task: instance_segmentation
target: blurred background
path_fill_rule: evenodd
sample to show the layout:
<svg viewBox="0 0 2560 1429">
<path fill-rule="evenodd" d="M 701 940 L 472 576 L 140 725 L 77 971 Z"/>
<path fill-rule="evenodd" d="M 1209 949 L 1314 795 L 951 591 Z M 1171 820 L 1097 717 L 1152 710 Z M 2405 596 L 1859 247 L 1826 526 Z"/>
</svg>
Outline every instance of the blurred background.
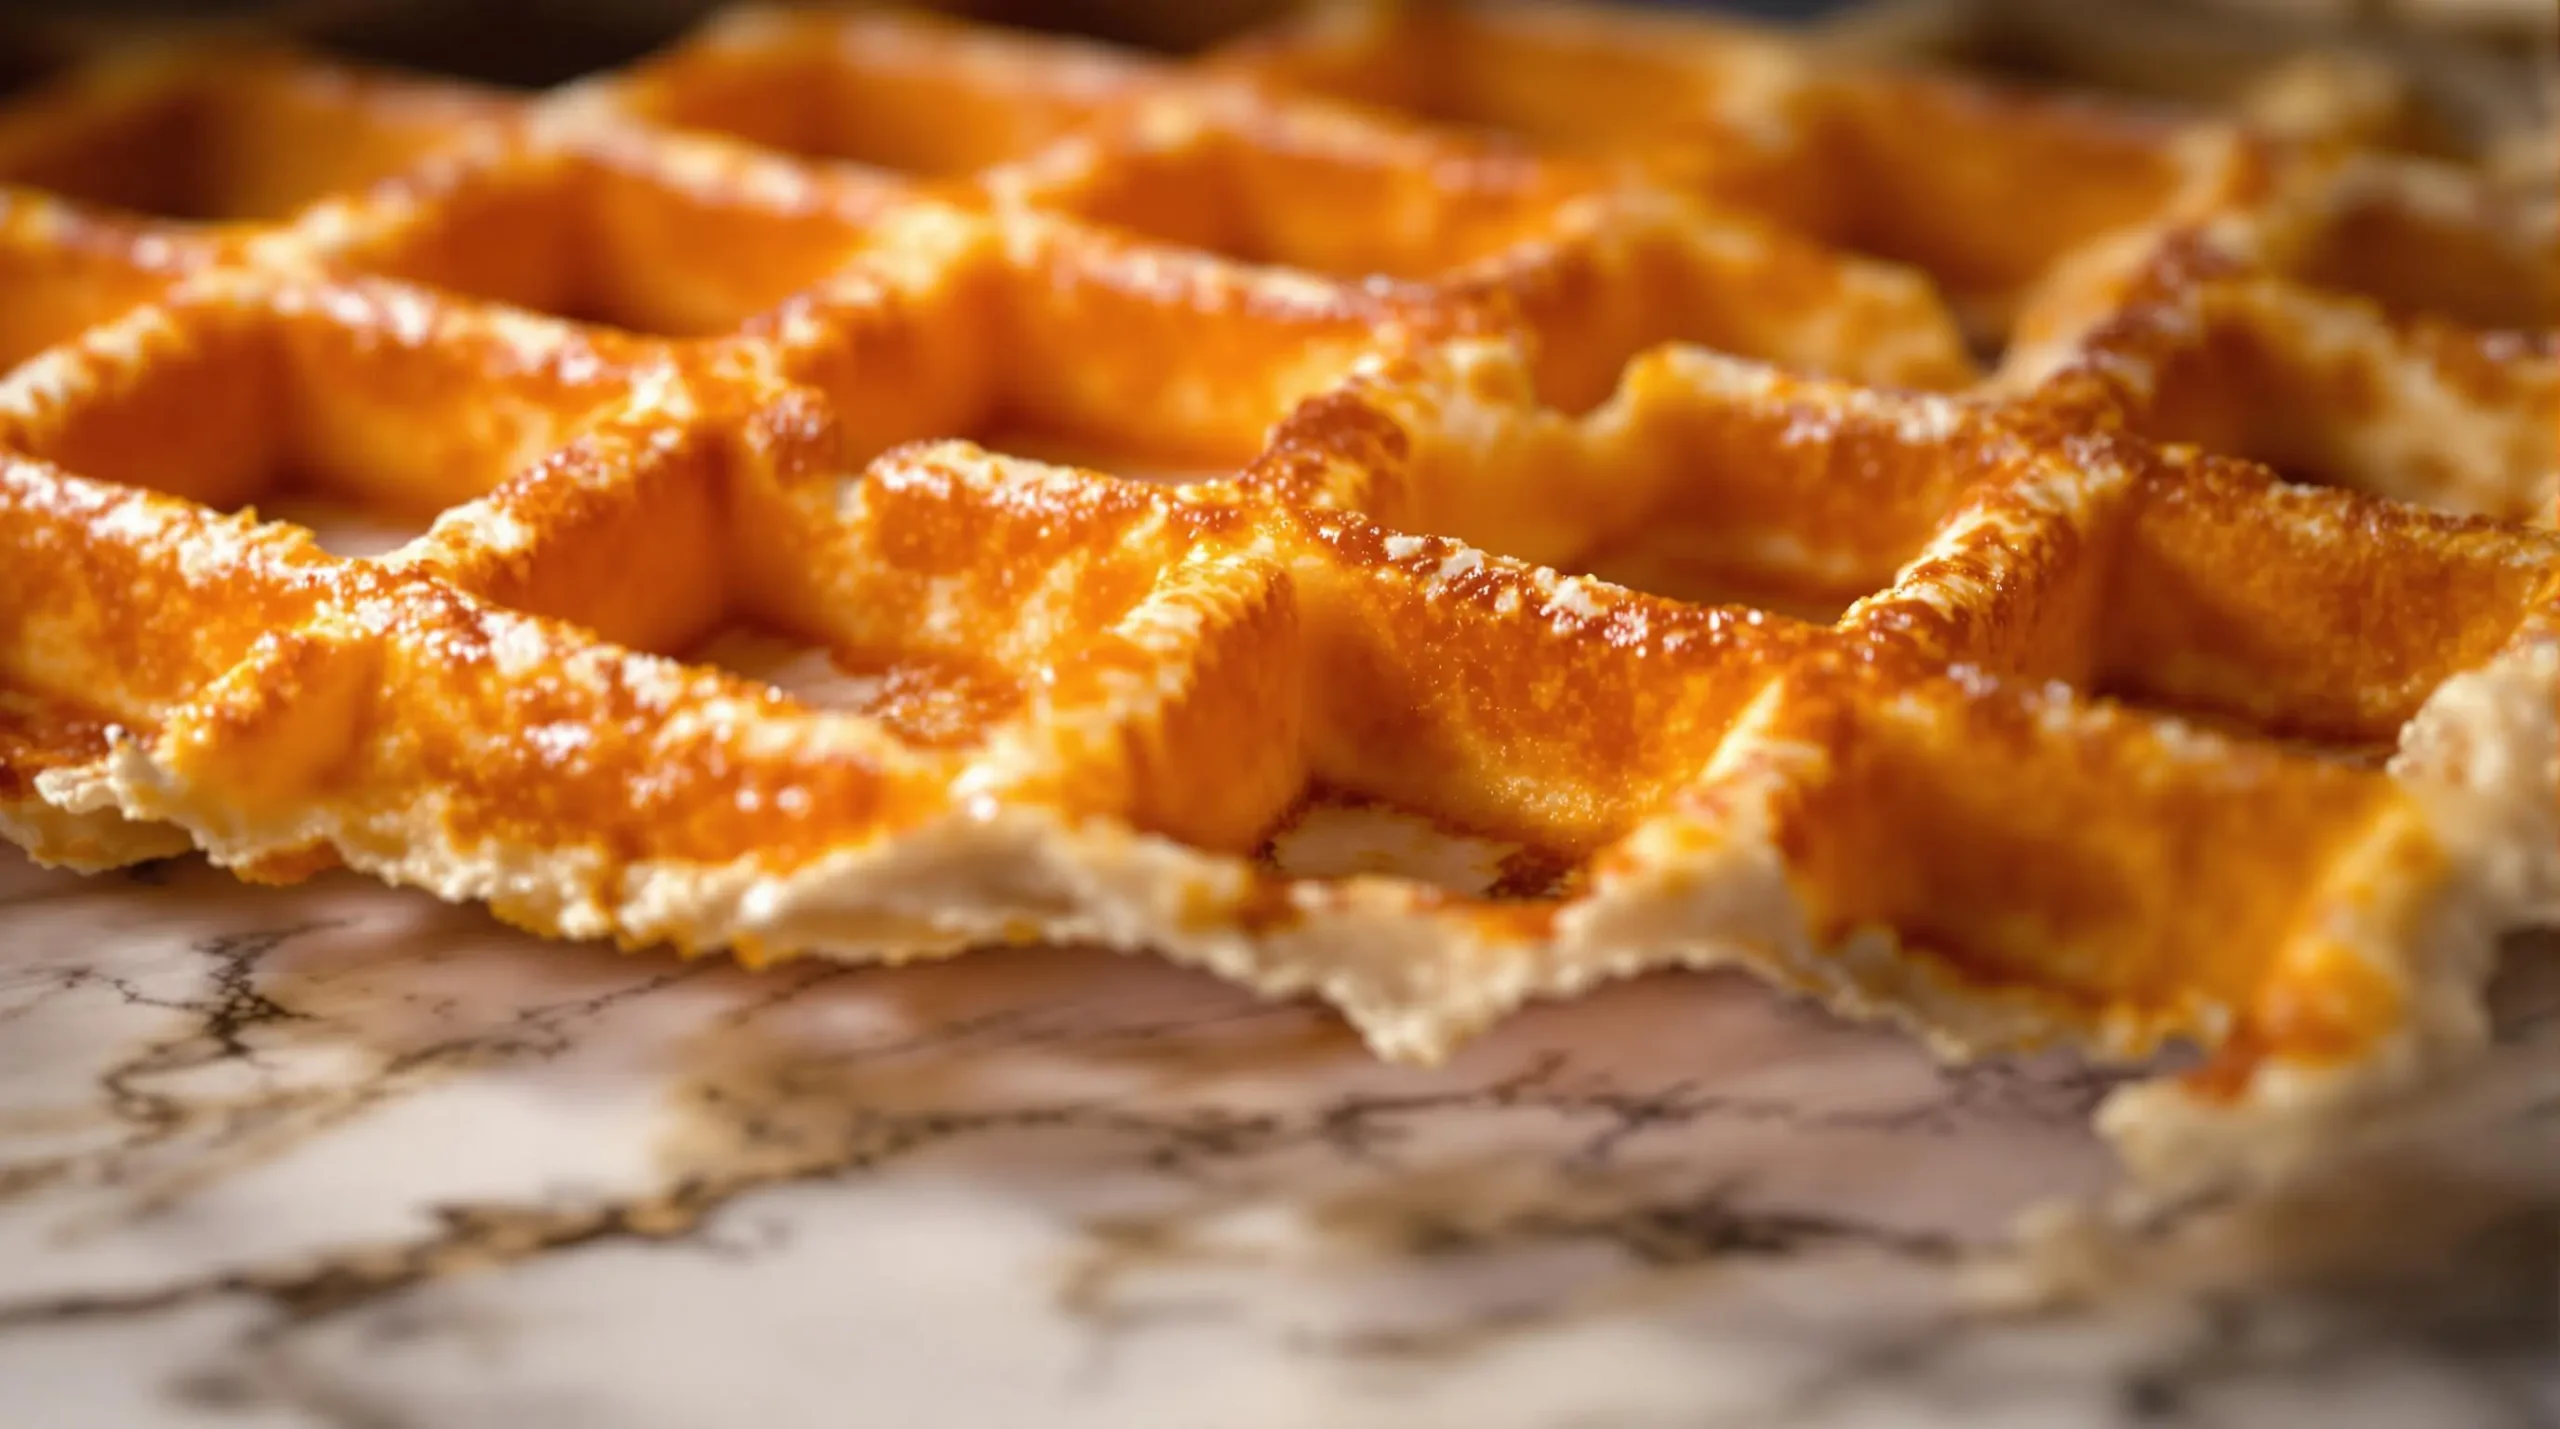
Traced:
<svg viewBox="0 0 2560 1429">
<path fill-rule="evenodd" d="M 2308 54 L 2388 69 L 2393 92 L 2415 97 L 2432 137 L 2415 147 L 2471 155 L 2483 133 L 2548 132 L 2560 81 L 2560 0 L 1615 0 L 1756 19 L 1818 22 L 1875 53 L 1914 58 L 2030 84 L 2046 82 L 2225 107 L 2273 68 Z M 0 93 L 22 88 L 102 51 L 196 35 L 242 34 L 291 41 L 350 58 L 513 86 L 545 86 L 624 63 L 670 42 L 723 3 L 714 0 L 127 0 L 0 0 Z M 1361 0 L 907 0 L 910 7 L 1173 52 L 1193 51 L 1310 6 Z"/>
<path fill-rule="evenodd" d="M 143 29 L 257 27 L 290 29 L 347 49 L 510 83 L 545 84 L 653 49 L 721 5 L 718 0 L 208 0 L 94 0 L 75 6 L 43 0 L 0 0 L 6 39 L 27 62 Z M 925 0 L 909 7 L 938 9 L 1003 23 L 1068 32 L 1171 50 L 1194 48 L 1301 6 L 1302 0 Z M 1691 0 L 1690 7 L 1781 17 L 1809 16 L 1837 6 L 1835 0 Z"/>
<path fill-rule="evenodd" d="M 628 59 L 666 42 L 718 6 L 717 0 L 169 0 L 90 0 L 71 6 L 48 0 L 0 0 L 0 56 L 13 76 L 38 74 L 86 51 L 140 34 L 244 28 L 291 35 L 339 52 L 504 83 L 540 86 Z M 1654 6 L 1803 20 L 1852 9 L 1883 13 L 1887 23 L 2026 33 L 2040 24 L 2083 22 L 2093 14 L 2135 30 L 2190 27 L 2201 15 L 2262 32 L 2268 44 L 2299 43 L 2307 36 L 2354 34 L 2369 38 L 2525 52 L 2549 44 L 2560 0 L 1684 0 L 1649 0 Z M 924 8 L 1176 51 L 1196 48 L 1308 4 L 1306 0 L 929 0 Z"/>
</svg>

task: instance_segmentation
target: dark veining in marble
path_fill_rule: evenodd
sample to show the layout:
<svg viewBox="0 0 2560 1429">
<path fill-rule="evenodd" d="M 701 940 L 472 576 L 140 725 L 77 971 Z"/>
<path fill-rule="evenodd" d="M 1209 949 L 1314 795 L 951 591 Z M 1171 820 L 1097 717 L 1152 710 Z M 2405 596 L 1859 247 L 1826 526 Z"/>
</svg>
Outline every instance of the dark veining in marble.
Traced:
<svg viewBox="0 0 2560 1429">
<path fill-rule="evenodd" d="M 342 921 L 312 921 L 200 938 L 188 950 L 206 964 L 204 992 L 177 998 L 150 994 L 133 980 L 75 966 L 58 973 L 33 1002 L 91 986 L 104 987 L 126 1005 L 182 1014 L 185 1023 L 176 1033 L 146 1040 L 97 1075 L 100 1105 L 121 1133 L 104 1148 L 0 1164 L 0 1202 L 72 1180 L 120 1196 L 125 1216 L 148 1215 L 208 1183 L 327 1131 L 448 1074 L 474 1066 L 551 1057 L 567 1049 L 578 1028 L 612 1007 L 713 970 L 711 965 L 661 967 L 596 993 L 525 1006 L 490 1024 L 409 1045 L 379 1059 L 366 1073 L 323 1085 L 259 1085 L 245 1095 L 205 1096 L 174 1089 L 189 1074 L 226 1061 L 257 1066 L 264 1049 L 294 1035 L 333 1045 L 347 1037 L 346 1009 L 303 999 L 310 994 L 263 975 L 264 964 L 286 946 L 322 934 L 352 932 Z M 185 1142 L 175 1167 L 155 1165 L 155 1155 Z M 26 1015 L 23 1001 L 0 1016 Z"/>
<path fill-rule="evenodd" d="M 1645 1085 L 1569 1046 L 1532 1049 L 1481 1076 L 1400 1087 L 1392 1072 L 1320 1096 L 1248 1095 L 1216 1077 L 1249 1066 L 1280 1082 L 1361 1056 L 1335 1021 L 1307 1009 L 1212 998 L 1178 1015 L 1128 1015 L 1083 990 L 1093 957 L 1065 951 L 992 954 L 968 971 L 786 967 L 763 975 L 529 945 L 507 955 L 575 966 L 548 995 L 500 1010 L 473 1007 L 408 967 L 418 943 L 370 954 L 364 925 L 316 916 L 192 940 L 202 991 L 176 998 L 76 963 L 0 992 L 0 1024 L 39 1015 L 54 998 L 98 990 L 182 1020 L 114 1061 L 98 1078 L 99 1103 L 120 1133 L 106 1148 L 0 1166 L 0 1203 L 71 1179 L 127 1194 L 133 1215 L 456 1072 L 558 1057 L 622 1007 L 707 977 L 729 990 L 677 1059 L 663 1180 L 642 1194 L 577 1204 L 531 1201 L 437 1206 L 432 1231 L 292 1262 L 243 1264 L 145 1289 L 0 1300 L 0 1334 L 163 1312 L 219 1297 L 248 1297 L 271 1311 L 252 1344 L 271 1344 L 449 1273 L 490 1272 L 607 1243 L 642 1243 L 746 1260 L 785 1251 L 787 1238 L 740 1203 L 768 1188 L 860 1177 L 931 1155 L 997 1154 L 1038 1175 L 1061 1138 L 1164 1188 L 1161 1211 L 1095 1217 L 1055 1289 L 1059 1306 L 1104 1336 L 1146 1332 L 1149 1309 L 1127 1289 L 1192 1262 L 1236 1255 L 1212 1226 L 1218 1213 L 1287 1185 L 1324 1252 L 1356 1262 L 1423 1268 L 1544 1250 L 1596 1250 L 1614 1267 L 1553 1302 L 1492 1304 L 1471 1319 L 1300 1338 L 1296 1351 L 1339 1358 L 1447 1365 L 1596 1306 L 1632 1304 L 1727 1268 L 1844 1256 L 1934 1274 L 1968 1250 L 1959 1236 L 1787 1201 L 1744 1177 L 1689 1166 L 1689 1135 L 1712 1130 L 1781 1131 L 1798 1140 L 1892 1137 L 1915 1157 L 1983 1125 L 2076 1126 L 2122 1074 L 2058 1064 L 1997 1062 L 1949 1070 L 1900 1094 L 1815 1106 L 1672 1068 Z M 2234 1387 L 2376 1353 L 2423 1353 L 2471 1367 L 2517 1426 L 2560 1419 L 2551 1350 L 2560 1329 L 2560 1177 L 2487 1191 L 2458 1234 L 2382 1270 L 2321 1268 L 2258 1288 L 2217 1287 L 2195 1299 L 2196 1330 L 2144 1363 L 2114 1366 L 2112 1412 L 2125 1424 L 2201 1420 Z M 1756 1423 L 1815 1423 L 1843 1400 L 1878 1388 L 1958 1404 L 2000 1327 L 1951 1310 L 1863 1335 Z M 343 1081 L 200 1097 L 171 1084 L 214 1063 L 250 1064 L 293 1044 L 370 1047 L 371 1065 Z M 397 1423 L 363 1402 L 262 1379 L 257 1386 L 194 1382 L 194 1401 L 293 1401 L 323 1423 Z M 1121 1092 L 1053 1096 L 985 1084 L 982 1063 L 996 1053 L 1122 1078 Z M 1531 1130 L 1537 1156 L 1452 1161 L 1431 1140 L 1455 1123 Z M 2559 977 L 2507 994 L 2506 1036 L 2533 1041 L 2560 1024 Z M 894 1031 L 849 1036 L 821 1015 L 856 1002 L 897 1008 Z M 161 869 L 129 890 L 138 898 L 192 897 L 192 871 Z M 2541 1126 L 2560 1114 L 2557 1093 L 2527 1101 L 2513 1126 Z M 2469 1188 L 2412 1186 L 2412 1204 L 2458 1202 Z M 183 1137 L 175 1169 L 153 1158 Z"/>
<path fill-rule="evenodd" d="M 214 1295 L 256 1295 L 293 1321 L 331 1315 L 459 1267 L 488 1267 L 610 1240 L 682 1241 L 697 1236 L 709 1214 L 757 1188 L 854 1174 L 957 1143 L 1047 1133 L 1107 1138 L 1127 1163 L 1175 1179 L 1243 1173 L 1256 1161 L 1310 1151 L 1393 1177 L 1396 1148 L 1435 1118 L 1486 1112 L 1533 1113 L 1577 1130 L 1557 1164 L 1567 1175 L 1604 1171 L 1631 1139 L 1719 1117 L 1819 1129 L 1944 1132 L 1934 1098 L 1871 1110 L 1804 1110 L 1778 1100 L 1706 1093 L 1685 1085 L 1638 1091 L 1575 1070 L 1561 1050 L 1480 1085 L 1416 1093 L 1357 1091 L 1276 1110 L 1156 1098 L 1141 1106 L 1071 1101 L 987 1105 L 965 1076 L 973 1048 L 1073 1047 L 1076 1056 L 1180 1071 L 1185 1062 L 1357 1057 L 1338 1025 L 1306 1008 L 1244 1005 L 1210 1015 L 1096 1026 L 1072 1003 L 1039 1000 L 927 1021 L 929 1031 L 854 1048 L 772 1040 L 763 1022 L 855 979 L 923 975 L 783 969 L 723 1014 L 698 1048 L 705 1071 L 678 1095 L 686 1132 L 663 1186 L 648 1196 L 577 1206 L 441 1206 L 437 1233 L 400 1244 L 345 1249 L 314 1264 L 253 1265 L 142 1291 L 57 1296 L 0 1303 L 0 1328 L 155 1312 Z M 344 928 L 314 922 L 203 939 L 191 950 L 210 964 L 204 996 L 168 1000 L 119 985 L 126 1001 L 185 1014 L 191 1023 L 120 1060 L 99 1079 L 104 1101 L 126 1132 L 111 1148 L 0 1169 L 0 1185 L 20 1194 L 73 1174 L 111 1189 L 155 1176 L 135 1158 L 183 1132 L 193 1137 L 197 1168 L 137 1203 L 144 1210 L 226 1168 L 255 1133 L 264 1152 L 363 1113 L 442 1073 L 490 1062 L 553 1056 L 609 1007 L 715 971 L 711 965 L 639 967 L 608 990 L 525 1007 L 498 1021 L 397 1049 L 365 1075 L 339 1083 L 197 1102 L 159 1089 L 158 1080 L 220 1059 L 255 1059 L 271 1036 L 341 1036 L 344 1008 L 329 1008 L 311 985 L 260 977 L 263 960 L 295 940 Z M 1613 1239 L 1643 1261 L 1684 1236 L 1695 1254 L 1723 1240 L 1738 1254 L 1854 1231 L 1776 1215 L 1755 1231 L 1733 1210 L 1714 1220 L 1693 1188 L 1660 1205 L 1628 1204 L 1579 1220 L 1516 1209 L 1502 1222 L 1416 1231 L 1414 1237 Z M 1937 1251 L 1925 1238 L 1879 1228 L 1869 1239 Z"/>
</svg>

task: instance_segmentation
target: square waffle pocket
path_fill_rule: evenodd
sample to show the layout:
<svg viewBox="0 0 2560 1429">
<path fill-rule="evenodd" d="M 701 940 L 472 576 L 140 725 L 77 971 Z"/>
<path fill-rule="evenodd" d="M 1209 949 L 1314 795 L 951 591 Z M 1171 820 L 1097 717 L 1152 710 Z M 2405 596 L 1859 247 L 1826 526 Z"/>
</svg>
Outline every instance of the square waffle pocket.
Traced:
<svg viewBox="0 0 2560 1429">
<path fill-rule="evenodd" d="M 2481 174 L 2324 135 L 2020 95 L 1686 22 L 1488 8 L 1293 29 L 1184 65 L 877 12 L 734 15 L 634 70 L 515 100 L 271 57 L 234 88 L 325 97 L 373 116 L 300 166 L 226 140 L 190 152 L 250 197 L 155 215 L 140 188 L 49 190 L 104 102 L 44 95 L 9 121 L 7 262 L 59 279 L 0 288 L 0 334 L 31 353 L 0 381 L 0 831 L 45 859 L 94 869 L 194 848 L 252 878 L 287 879 L 341 863 L 557 934 L 775 957 L 897 960 L 1033 938 L 1150 949 L 1270 992 L 1330 1000 L 1387 1056 L 1430 1059 L 1526 1001 L 1653 968 L 1739 966 L 1847 1013 L 1903 1023 L 1952 1056 L 2063 1041 L 2123 1059 L 2193 1043 L 2198 1066 L 2121 1092 L 2106 1117 L 2154 1186 L 2281 1168 L 2477 1051 L 2496 938 L 2549 916 L 2560 888 L 2560 540 L 2552 536 L 2551 250 Z"/>
</svg>

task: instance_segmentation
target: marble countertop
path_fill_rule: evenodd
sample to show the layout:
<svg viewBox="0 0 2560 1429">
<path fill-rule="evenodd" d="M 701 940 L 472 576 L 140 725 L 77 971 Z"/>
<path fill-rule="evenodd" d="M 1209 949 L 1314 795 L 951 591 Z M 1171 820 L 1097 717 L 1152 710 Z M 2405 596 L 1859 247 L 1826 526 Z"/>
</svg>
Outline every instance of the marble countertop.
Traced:
<svg viewBox="0 0 2560 1429">
<path fill-rule="evenodd" d="M 343 877 L 257 890 L 185 862 L 89 880 L 45 873 L 0 849 L 0 1397 L 11 1425 L 470 1426 L 709 1425 L 1627 1426 L 1810 1425 L 2551 1425 L 2560 1419 L 2560 958 L 2511 958 L 2502 1054 L 2435 1143 L 2280 1208 L 2204 1209 L 2129 1262 L 2119 1291 L 2035 1313 L 1982 1303 L 1977 1259 L 2029 1204 L 2097 1192 L 2111 1168 L 2084 1121 L 2103 1080 L 2062 1063 L 1939 1069 L 1895 1036 L 1845 1027 L 1732 978 L 1653 978 L 1522 1017 L 1439 1071 L 1382 1067 L 1318 1009 L 1266 1004 L 1138 956 L 1033 949 L 898 970 L 736 967 L 534 942 L 469 911 Z"/>
</svg>

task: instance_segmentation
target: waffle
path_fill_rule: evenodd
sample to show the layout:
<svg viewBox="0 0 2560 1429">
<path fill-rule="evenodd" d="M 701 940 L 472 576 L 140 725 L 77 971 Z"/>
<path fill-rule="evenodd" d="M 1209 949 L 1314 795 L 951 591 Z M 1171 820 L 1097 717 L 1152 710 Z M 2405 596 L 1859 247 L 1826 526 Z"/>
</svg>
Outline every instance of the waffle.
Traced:
<svg viewBox="0 0 2560 1429">
<path fill-rule="evenodd" d="M 2555 285 L 2548 234 L 2472 169 L 2376 149 L 2365 133 L 2026 95 L 1770 32 L 1556 7 L 1321 15 L 1185 63 L 885 12 L 737 12 L 631 68 L 524 97 L 236 46 L 124 58 L 75 75 L 0 116 L 0 541 L 0 832 L 46 861 L 94 870 L 195 848 L 250 879 L 291 880 L 342 863 L 550 934 L 776 959 L 900 960 L 1043 938 L 1149 949 L 1272 994 L 1326 998 L 1385 1056 L 1428 1060 L 1530 999 L 1653 968 L 1739 966 L 1849 1014 L 1905 1023 L 1952 1056 L 2063 1041 L 2125 1059 L 2192 1042 L 2197 1066 L 2122 1092 L 2106 1116 L 2142 1174 L 2165 1186 L 2277 1168 L 2477 1050 L 2495 938 L 2551 914 L 2560 870 L 2560 538 L 2554 538 Z"/>
</svg>

